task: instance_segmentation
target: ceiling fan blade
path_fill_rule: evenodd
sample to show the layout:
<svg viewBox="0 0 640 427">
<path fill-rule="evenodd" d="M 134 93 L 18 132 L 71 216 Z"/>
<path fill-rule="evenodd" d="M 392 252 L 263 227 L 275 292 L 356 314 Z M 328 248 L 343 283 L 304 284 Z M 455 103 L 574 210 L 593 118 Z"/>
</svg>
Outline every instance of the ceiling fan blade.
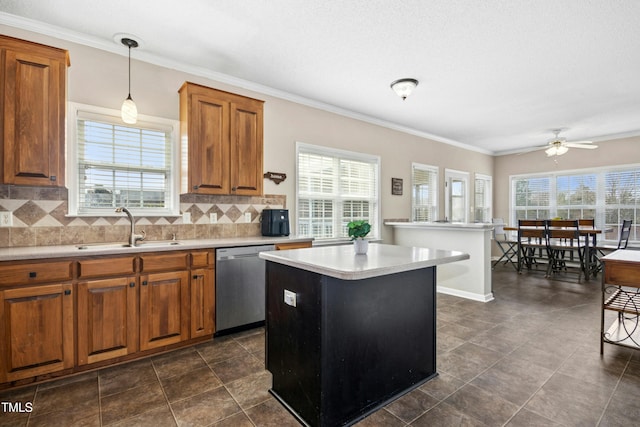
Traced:
<svg viewBox="0 0 640 427">
<path fill-rule="evenodd" d="M 590 149 L 595 149 L 599 147 L 596 145 L 592 145 L 574 142 L 569 142 L 571 143 L 565 143 L 564 145 L 567 147 L 571 148 Z"/>
<path fill-rule="evenodd" d="M 549 147 L 549 145 L 543 145 L 545 146 L 540 146 L 524 149 L 520 151 L 517 152 L 517 155 L 525 154 L 530 152 L 542 150 L 550 148 Z"/>
<path fill-rule="evenodd" d="M 581 141 L 566 141 L 566 143 L 575 144 L 591 144 L 594 142 L 589 140 L 588 140 L 585 140 Z"/>
</svg>

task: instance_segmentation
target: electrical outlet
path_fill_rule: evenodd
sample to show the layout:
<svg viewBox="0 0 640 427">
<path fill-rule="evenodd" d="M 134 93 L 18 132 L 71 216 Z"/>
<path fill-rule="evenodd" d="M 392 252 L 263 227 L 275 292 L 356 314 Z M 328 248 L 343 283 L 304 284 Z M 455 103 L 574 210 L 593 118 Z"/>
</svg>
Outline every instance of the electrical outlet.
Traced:
<svg viewBox="0 0 640 427">
<path fill-rule="evenodd" d="M 252 216 L 250 212 L 245 212 L 244 216 L 245 218 L 245 222 L 247 223 L 251 223 L 252 221 Z"/>
<path fill-rule="evenodd" d="M 182 220 L 183 224 L 191 224 L 191 216 L 190 212 L 184 212 L 182 216 Z"/>
<path fill-rule="evenodd" d="M 284 292 L 284 303 L 290 306 L 295 307 L 297 306 L 297 296 L 295 292 L 285 289 Z"/>
<path fill-rule="evenodd" d="M 217 222 L 217 213 L 210 213 L 210 223 L 212 224 L 216 224 Z"/>
<path fill-rule="evenodd" d="M 0 212 L 0 227 L 10 227 L 13 225 L 12 216 L 12 212 L 10 211 L 2 211 L 4 212 Z"/>
</svg>

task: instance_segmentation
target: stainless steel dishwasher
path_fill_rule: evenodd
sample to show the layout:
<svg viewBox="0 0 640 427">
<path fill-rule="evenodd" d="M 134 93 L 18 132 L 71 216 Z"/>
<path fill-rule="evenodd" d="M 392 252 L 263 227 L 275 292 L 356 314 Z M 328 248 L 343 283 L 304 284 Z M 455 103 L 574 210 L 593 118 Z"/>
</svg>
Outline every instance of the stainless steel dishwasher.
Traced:
<svg viewBox="0 0 640 427">
<path fill-rule="evenodd" d="M 257 326 L 265 321 L 265 261 L 258 257 L 258 252 L 275 250 L 275 245 L 256 246 L 221 248 L 216 250 L 216 335 L 232 332 L 246 327 Z"/>
</svg>

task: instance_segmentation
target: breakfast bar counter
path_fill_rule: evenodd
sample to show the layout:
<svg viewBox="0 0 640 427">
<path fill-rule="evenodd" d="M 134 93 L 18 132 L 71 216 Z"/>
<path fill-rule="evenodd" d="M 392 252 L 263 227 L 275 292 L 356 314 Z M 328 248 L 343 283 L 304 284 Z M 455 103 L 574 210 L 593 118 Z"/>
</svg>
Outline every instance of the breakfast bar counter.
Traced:
<svg viewBox="0 0 640 427">
<path fill-rule="evenodd" d="M 468 259 L 468 254 L 455 251 L 377 244 L 370 244 L 368 255 L 355 255 L 353 246 L 332 246 L 259 253 L 266 262 L 267 293 L 266 340 L 266 367 L 273 375 L 272 394 L 303 424 L 313 426 L 331 426 L 350 425 L 437 375 L 436 370 L 436 326 L 435 322 L 436 294 L 436 266 Z"/>
</svg>

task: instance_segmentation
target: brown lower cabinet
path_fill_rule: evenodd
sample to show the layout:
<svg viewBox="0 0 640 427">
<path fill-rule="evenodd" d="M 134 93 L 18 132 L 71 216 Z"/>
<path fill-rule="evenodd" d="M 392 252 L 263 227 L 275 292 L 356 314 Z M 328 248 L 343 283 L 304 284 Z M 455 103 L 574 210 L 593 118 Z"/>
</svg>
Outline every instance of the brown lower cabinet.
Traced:
<svg viewBox="0 0 640 427">
<path fill-rule="evenodd" d="M 137 280 L 135 276 L 79 282 L 77 286 L 78 322 L 78 365 L 84 365 L 128 355 L 134 353 L 138 350 L 138 311 Z"/>
<path fill-rule="evenodd" d="M 0 388 L 7 388 L 17 384 L 37 381 L 55 376 L 98 367 L 201 341 L 212 337 L 215 330 L 214 258 L 212 250 L 178 251 L 122 256 L 99 256 L 66 260 L 45 260 L 36 263 L 4 262 L 0 264 L 0 344 Z"/>
<path fill-rule="evenodd" d="M 55 283 L 28 287 L 0 290 L 0 347 L 1 355 L 0 382 L 8 382 L 41 375 L 70 368 L 74 365 L 74 301 L 71 283 Z"/>
</svg>

